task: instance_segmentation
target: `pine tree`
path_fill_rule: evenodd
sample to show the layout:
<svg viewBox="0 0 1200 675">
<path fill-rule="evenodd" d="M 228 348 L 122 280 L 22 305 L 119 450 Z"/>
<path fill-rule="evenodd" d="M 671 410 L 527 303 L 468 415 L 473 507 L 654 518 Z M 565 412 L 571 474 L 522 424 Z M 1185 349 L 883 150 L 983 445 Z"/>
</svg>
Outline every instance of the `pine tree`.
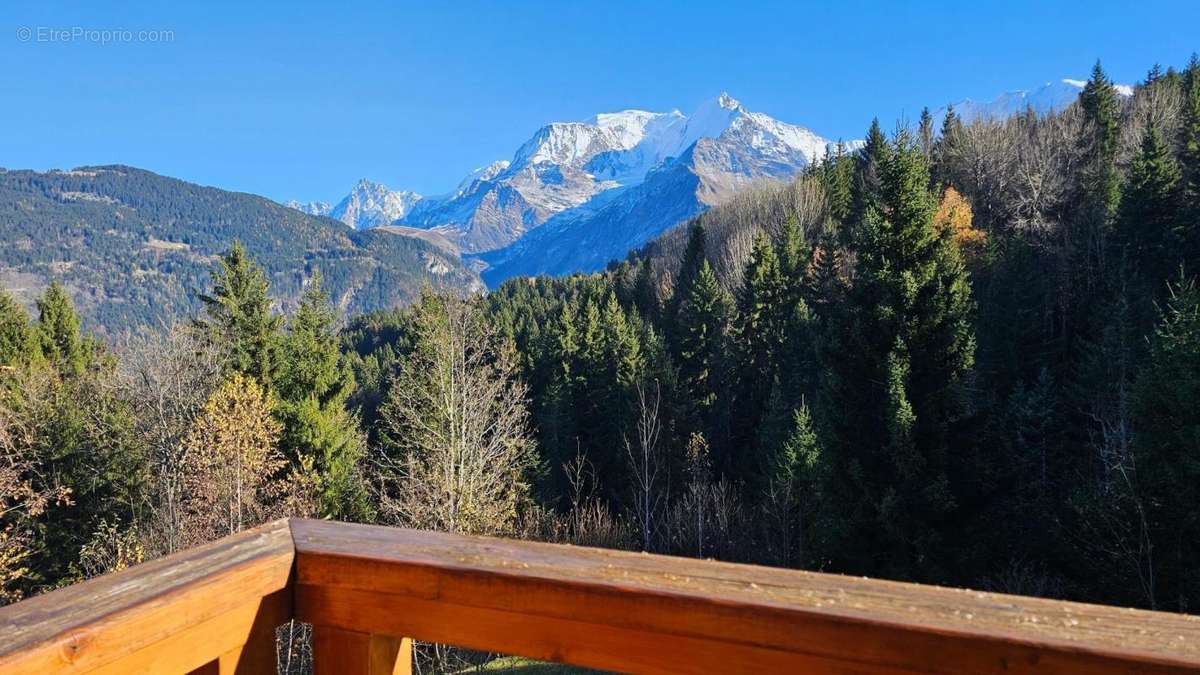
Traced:
<svg viewBox="0 0 1200 675">
<path fill-rule="evenodd" d="M 211 274 L 212 292 L 199 296 L 206 308 L 207 319 L 196 319 L 196 326 L 205 338 L 228 349 L 229 367 L 234 372 L 245 374 L 268 386 L 272 381 L 276 364 L 276 351 L 281 319 L 271 313 L 268 281 L 262 268 L 254 263 L 240 242 L 234 242 L 229 252 L 220 259 L 218 266 Z"/>
<path fill-rule="evenodd" d="M 935 202 L 929 191 L 928 171 L 919 150 L 902 130 L 881 165 L 881 191 L 878 205 L 872 205 L 856 239 L 856 280 L 849 294 L 847 313 L 826 331 L 821 352 L 822 384 L 820 413 L 838 486 L 841 514 L 854 514 L 843 534 L 849 552 L 867 539 L 886 544 L 851 553 L 848 568 L 907 575 L 935 573 L 943 560 L 942 534 L 955 503 L 950 483 L 953 421 L 962 413 L 960 392 L 963 380 L 973 366 L 974 340 L 970 318 L 973 309 L 966 272 L 949 230 L 934 225 Z"/>
<path fill-rule="evenodd" d="M 360 464 L 365 452 L 364 442 L 358 430 L 358 421 L 347 408 L 347 401 L 354 387 L 353 373 L 338 348 L 337 315 L 322 287 L 322 276 L 317 272 L 306 290 L 281 342 L 276 388 L 279 398 L 278 411 L 283 427 L 280 443 L 285 456 L 299 467 L 310 462 L 320 477 L 319 512 L 321 516 L 349 520 L 363 520 L 369 517 L 367 493 L 360 475 Z"/>
</svg>

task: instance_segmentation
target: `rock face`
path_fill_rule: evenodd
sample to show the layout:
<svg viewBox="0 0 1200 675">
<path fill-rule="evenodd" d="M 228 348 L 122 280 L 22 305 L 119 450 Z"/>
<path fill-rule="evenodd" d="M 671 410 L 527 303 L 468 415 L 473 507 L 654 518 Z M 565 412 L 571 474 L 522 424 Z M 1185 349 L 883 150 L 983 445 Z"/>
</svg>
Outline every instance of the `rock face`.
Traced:
<svg viewBox="0 0 1200 675">
<path fill-rule="evenodd" d="M 561 210 L 538 227 L 505 247 L 477 254 L 487 265 L 482 274 L 488 285 L 495 285 L 512 276 L 535 274 L 558 274 L 599 269 L 680 222 L 726 200 L 742 189 L 762 181 L 791 179 L 826 151 L 831 142 L 804 128 L 779 122 L 765 115 L 748 111 L 729 95 L 722 95 L 686 117 L 674 112 L 662 120 L 657 134 L 646 134 L 629 149 L 593 155 L 584 166 L 599 185 L 589 199 L 575 207 Z M 616 184 L 607 187 L 601 180 L 609 180 Z"/>
<path fill-rule="evenodd" d="M 406 215 L 413 206 L 422 199 L 421 195 L 407 191 L 393 191 L 381 184 L 361 179 L 344 199 L 325 213 L 316 213 L 312 215 L 327 215 L 357 229 L 364 229 L 391 224 Z"/>
<path fill-rule="evenodd" d="M 757 181 L 792 178 L 825 152 L 829 142 L 805 128 L 780 122 L 764 114 L 750 112 L 728 94 L 720 94 L 687 116 L 677 110 L 663 113 L 634 110 L 600 114 L 584 122 L 557 122 L 544 126 L 516 150 L 511 161 L 499 161 L 470 173 L 451 194 L 424 197 L 408 192 L 396 192 L 365 180 L 327 214 L 357 228 L 393 225 L 432 231 L 489 267 L 483 276 L 493 284 L 516 274 L 557 273 L 596 269 L 657 235 L 665 229 L 722 201 Z M 289 203 L 311 214 L 321 208 Z"/>
<path fill-rule="evenodd" d="M 679 112 L 657 113 L 635 110 L 600 114 L 589 120 L 547 124 L 519 147 L 511 158 L 477 169 L 446 195 L 424 197 L 363 180 L 335 207 L 320 202 L 287 204 L 308 214 L 330 216 L 356 228 L 394 226 L 429 230 L 466 253 L 498 266 L 488 276 L 498 280 L 509 275 L 500 265 L 506 261 L 525 271 L 552 271 L 519 259 L 539 255 L 539 246 L 550 246 L 556 252 L 553 272 L 594 269 L 690 215 L 723 201 L 756 180 L 791 178 L 826 150 L 827 141 L 811 131 L 747 110 L 730 95 L 720 94 L 688 115 Z M 589 242 L 589 246 L 572 257 L 567 249 Z"/>
</svg>

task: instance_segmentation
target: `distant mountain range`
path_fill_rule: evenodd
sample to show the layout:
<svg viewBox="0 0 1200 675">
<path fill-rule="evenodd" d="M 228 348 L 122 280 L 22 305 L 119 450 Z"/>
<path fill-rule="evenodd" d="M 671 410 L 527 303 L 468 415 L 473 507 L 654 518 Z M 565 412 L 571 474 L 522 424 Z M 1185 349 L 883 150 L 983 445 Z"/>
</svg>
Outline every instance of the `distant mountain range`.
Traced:
<svg viewBox="0 0 1200 675">
<path fill-rule="evenodd" d="M 239 239 L 270 277 L 272 294 L 284 310 L 296 301 L 318 268 L 335 303 L 347 312 L 369 311 L 412 301 L 424 285 L 470 291 L 484 288 L 477 274 L 451 249 L 391 228 L 356 230 L 332 218 L 310 216 L 257 196 L 205 187 L 125 166 L 104 166 L 45 172 L 0 170 L 0 285 L 29 307 L 52 278 L 68 286 L 89 328 L 110 335 L 138 325 L 158 325 L 177 320 L 198 309 L 197 293 L 210 287 L 209 275 L 220 255 Z"/>
<path fill-rule="evenodd" d="M 728 94 L 720 94 L 687 116 L 677 110 L 663 113 L 634 110 L 600 114 L 584 122 L 556 122 L 544 126 L 516 150 L 511 160 L 495 162 L 472 173 L 451 193 L 423 198 L 408 192 L 393 192 L 381 185 L 363 180 L 328 214 L 354 227 L 372 227 L 385 222 L 439 233 L 469 257 L 484 262 L 483 278 L 492 285 L 515 275 L 595 270 L 681 221 L 729 198 L 737 191 L 761 181 L 790 179 L 825 153 L 831 141 L 803 128 L 748 110 Z M 291 203 L 309 213 L 323 213 L 325 205 Z"/>
<path fill-rule="evenodd" d="M 1054 112 L 1060 112 L 1075 102 L 1086 85 L 1086 80 L 1063 79 L 1058 81 L 1048 82 L 1033 89 L 1007 92 L 989 101 L 978 102 L 968 98 L 953 104 L 956 114 L 966 121 L 973 121 L 979 119 L 1003 119 L 1031 108 L 1039 114 Z M 1119 96 L 1130 97 L 1133 93 L 1133 86 L 1117 84 L 1115 87 Z M 938 110 L 937 119 L 945 117 L 947 106 Z"/>
<path fill-rule="evenodd" d="M 724 93 L 689 113 L 630 110 L 601 114 L 583 122 L 556 122 L 542 127 L 508 159 L 471 171 L 450 193 L 428 197 L 362 180 L 336 205 L 320 202 L 279 204 L 260 197 L 195 185 L 126 166 L 83 167 L 69 171 L 33 172 L 0 169 L 0 284 L 29 305 L 51 279 L 60 279 L 72 289 L 86 320 L 93 327 L 115 332 L 140 323 L 169 321 L 197 308 L 196 292 L 207 287 L 209 270 L 234 239 L 241 240 L 266 269 L 283 309 L 293 302 L 318 268 L 337 304 L 349 312 L 361 312 L 407 302 L 426 284 L 472 292 L 514 276 L 596 270 L 751 186 L 789 181 L 831 148 L 832 142 L 806 129 L 751 111 Z M 963 118 L 1005 117 L 1031 106 L 1042 113 L 1071 106 L 1085 83 L 1063 79 L 1029 90 L 1009 92 L 985 103 L 965 99 L 953 105 Z M 1119 84 L 1118 92 L 1129 96 L 1131 88 Z"/>
<path fill-rule="evenodd" d="M 668 228 L 725 201 L 743 188 L 766 181 L 791 179 L 826 152 L 833 142 L 807 129 L 750 111 L 728 94 L 719 95 L 688 115 L 675 111 L 660 113 L 632 110 L 600 114 L 584 122 L 556 122 L 544 126 L 516 150 L 511 160 L 498 161 L 469 174 L 454 191 L 439 196 L 422 196 L 362 179 L 338 205 L 288 203 L 307 213 L 330 216 L 356 228 L 390 225 L 432 232 L 481 265 L 483 278 L 491 287 L 512 276 L 593 271 L 649 241 Z M 1064 109 L 1077 99 L 1084 81 L 1064 79 L 1031 89 L 1008 92 L 988 101 L 960 100 L 953 107 L 963 119 L 1003 118 L 1031 107 L 1040 114 Z M 1118 84 L 1119 94 L 1130 96 L 1133 88 Z M 857 148 L 858 141 L 849 141 L 846 150 Z"/>
</svg>

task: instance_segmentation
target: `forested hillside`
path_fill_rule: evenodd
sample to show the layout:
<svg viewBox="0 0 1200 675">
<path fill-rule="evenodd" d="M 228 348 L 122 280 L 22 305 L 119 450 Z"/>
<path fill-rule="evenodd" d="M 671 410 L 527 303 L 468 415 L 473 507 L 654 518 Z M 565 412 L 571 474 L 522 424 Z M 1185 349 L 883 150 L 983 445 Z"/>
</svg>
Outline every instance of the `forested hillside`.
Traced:
<svg viewBox="0 0 1200 675">
<path fill-rule="evenodd" d="M 1128 99 L 1119 97 L 1098 63 L 1078 102 L 1060 113 L 964 122 L 953 113 L 886 132 L 875 122 L 861 152 L 832 152 L 793 184 L 740 195 L 598 274 L 512 279 L 485 296 L 427 291 L 412 306 L 350 316 L 314 282 L 287 318 L 277 308 L 300 286 L 278 262 L 256 261 L 252 240 L 221 255 L 190 323 L 111 348 L 82 332 L 72 303 L 92 300 L 53 284 L 30 315 L 7 295 L 0 295 L 0 587 L 8 600 L 229 533 L 285 513 L 662 552 L 1192 612 L 1200 593 L 1200 287 L 1200 59 L 1180 71 L 1154 68 Z M 135 219 L 136 203 L 112 212 Z"/>
<path fill-rule="evenodd" d="M 206 286 L 210 267 L 232 241 L 241 241 L 266 269 L 282 306 L 294 306 L 307 280 L 318 267 L 337 305 L 345 312 L 369 311 L 414 299 L 424 283 L 453 290 L 479 286 L 477 277 L 457 257 L 413 238 L 378 232 L 358 232 L 332 219 L 312 217 L 260 197 L 199 186 L 130 167 L 86 167 L 64 172 L 0 171 L 0 283 L 26 305 L 53 280 L 59 280 L 72 292 L 87 327 L 113 335 L 134 327 L 156 326 L 187 315 L 198 307 L 197 293 Z"/>
</svg>

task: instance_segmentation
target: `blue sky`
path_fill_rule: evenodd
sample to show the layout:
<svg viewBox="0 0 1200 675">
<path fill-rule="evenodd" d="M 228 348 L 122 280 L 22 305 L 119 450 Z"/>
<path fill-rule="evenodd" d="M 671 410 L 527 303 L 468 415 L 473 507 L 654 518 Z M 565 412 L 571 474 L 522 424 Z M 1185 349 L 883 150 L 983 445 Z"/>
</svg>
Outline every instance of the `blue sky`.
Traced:
<svg viewBox="0 0 1200 675">
<path fill-rule="evenodd" d="M 506 2 L 248 3 L 26 2 L 7 0 L 0 9 L 0 167 L 45 169 L 107 163 L 125 163 L 197 182 L 276 198 L 337 200 L 360 176 L 429 194 L 450 190 L 469 170 L 509 155 L 543 123 L 627 108 L 688 111 L 725 89 L 749 107 L 832 138 L 861 136 L 873 115 L 886 123 L 965 97 L 981 99 L 1063 77 L 1084 78 L 1097 57 L 1118 82 L 1136 82 L 1154 62 L 1181 65 L 1200 44 L 1200 2 L 956 2 L 949 9 L 933 3 L 899 2 Z M 54 41 L 49 30 L 130 30 L 131 40 L 115 34 L 107 45 L 96 32 Z M 141 31 L 171 31 L 170 41 L 141 39 Z"/>
</svg>

